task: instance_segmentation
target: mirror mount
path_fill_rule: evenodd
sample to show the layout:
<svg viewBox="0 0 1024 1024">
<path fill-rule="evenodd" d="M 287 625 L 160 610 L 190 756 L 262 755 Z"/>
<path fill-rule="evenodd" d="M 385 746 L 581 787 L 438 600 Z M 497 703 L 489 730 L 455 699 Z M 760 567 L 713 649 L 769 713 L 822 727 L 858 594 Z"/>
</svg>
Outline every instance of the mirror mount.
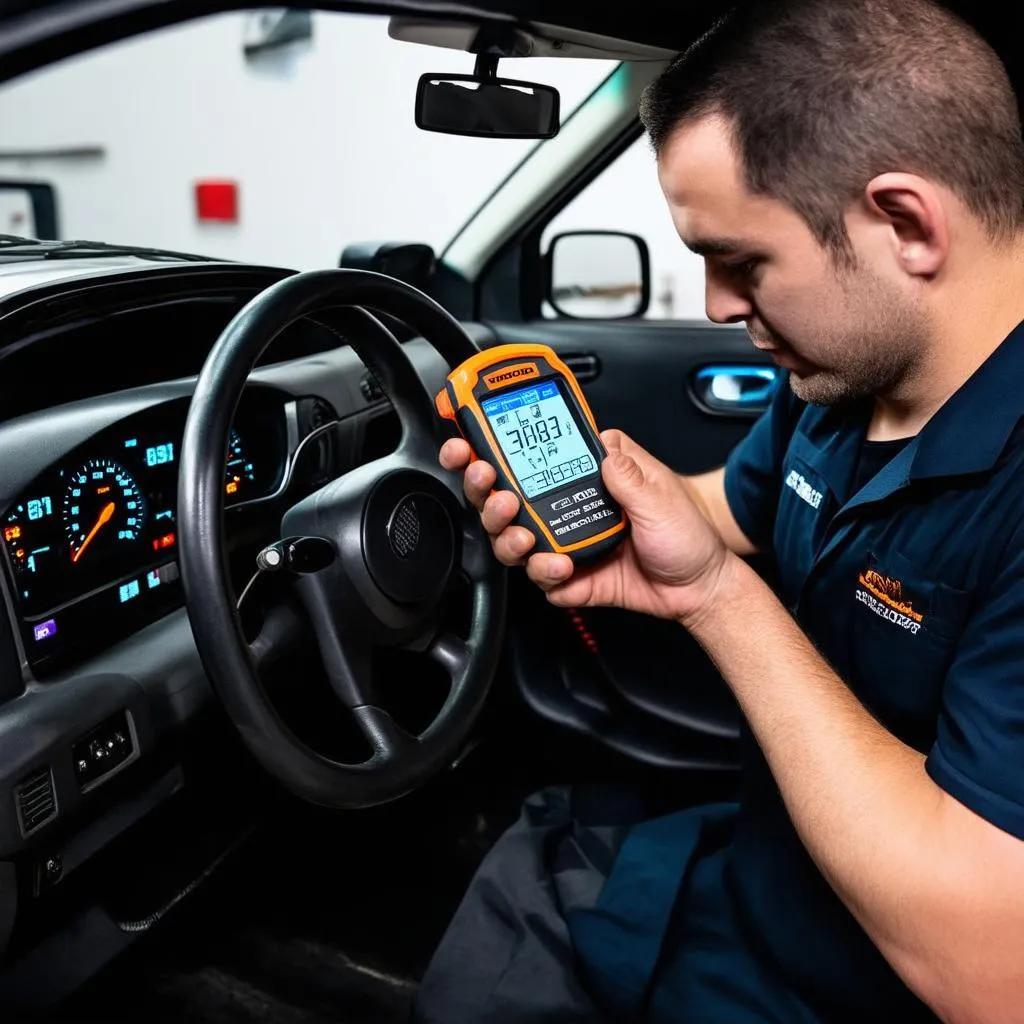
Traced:
<svg viewBox="0 0 1024 1024">
<path fill-rule="evenodd" d="M 487 81 L 496 81 L 499 56 L 493 53 L 479 53 L 476 58 L 474 69 L 473 76 L 482 82 Z"/>
<path fill-rule="evenodd" d="M 498 58 L 528 57 L 532 52 L 532 44 L 528 37 L 507 24 L 486 23 L 479 26 L 467 49 L 478 56 L 475 74 L 482 77 L 487 77 L 480 64 L 480 57 L 494 57 L 494 66 L 488 77 L 495 77 Z"/>
</svg>

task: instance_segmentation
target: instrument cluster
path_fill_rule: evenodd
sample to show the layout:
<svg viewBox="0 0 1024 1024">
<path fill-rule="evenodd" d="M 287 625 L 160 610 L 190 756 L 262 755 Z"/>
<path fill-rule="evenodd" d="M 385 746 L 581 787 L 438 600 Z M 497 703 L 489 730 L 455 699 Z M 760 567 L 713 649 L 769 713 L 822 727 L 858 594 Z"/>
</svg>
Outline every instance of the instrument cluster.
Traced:
<svg viewBox="0 0 1024 1024">
<path fill-rule="evenodd" d="M 141 412 L 92 437 L 87 443 L 43 472 L 0 518 L 3 547 L 29 661 L 83 638 L 83 632 L 110 632 L 107 626 L 152 617 L 180 600 L 177 566 L 178 523 L 176 510 L 180 451 L 188 403 L 176 400 Z M 283 408 L 240 407 L 225 454 L 224 482 L 226 507 L 271 495 L 283 475 L 286 449 Z"/>
</svg>

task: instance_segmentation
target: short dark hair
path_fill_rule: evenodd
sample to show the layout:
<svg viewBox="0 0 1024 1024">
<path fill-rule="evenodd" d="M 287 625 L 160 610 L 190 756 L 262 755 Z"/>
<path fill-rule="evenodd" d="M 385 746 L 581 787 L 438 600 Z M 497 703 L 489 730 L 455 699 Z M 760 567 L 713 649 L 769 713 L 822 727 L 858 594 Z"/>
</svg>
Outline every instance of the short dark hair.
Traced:
<svg viewBox="0 0 1024 1024">
<path fill-rule="evenodd" d="M 1024 215 L 1024 156 L 1018 103 L 1003 64 L 984 39 L 951 11 L 928 0 L 763 0 L 753 8 L 737 7 L 676 60 L 645 90 L 639 114 L 658 155 L 679 126 L 706 116 L 721 115 L 731 125 L 749 191 L 782 200 L 802 216 L 823 246 L 848 263 L 851 251 L 842 213 L 875 175 L 888 171 L 914 172 L 948 187 L 985 224 L 992 239 L 1007 240 L 1020 229 Z"/>
</svg>

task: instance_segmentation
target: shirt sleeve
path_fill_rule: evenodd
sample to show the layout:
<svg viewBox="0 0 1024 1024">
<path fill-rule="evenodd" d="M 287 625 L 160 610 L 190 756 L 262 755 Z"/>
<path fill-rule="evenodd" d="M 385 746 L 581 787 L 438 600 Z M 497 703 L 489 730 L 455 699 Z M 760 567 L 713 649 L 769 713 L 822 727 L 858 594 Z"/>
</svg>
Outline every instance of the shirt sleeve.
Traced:
<svg viewBox="0 0 1024 1024">
<path fill-rule="evenodd" d="M 969 620 L 944 685 L 936 740 L 925 765 L 931 778 L 958 801 L 1004 831 L 1024 840 L 1024 635 L 1024 527 L 1019 527 L 1008 549 L 1000 571 Z"/>
<path fill-rule="evenodd" d="M 755 423 L 744 439 L 730 454 L 725 466 L 725 493 L 730 510 L 744 534 L 760 551 L 771 547 L 782 482 L 782 465 L 789 442 L 804 406 L 793 394 L 788 382 L 788 373 L 779 377 L 770 406 Z"/>
</svg>

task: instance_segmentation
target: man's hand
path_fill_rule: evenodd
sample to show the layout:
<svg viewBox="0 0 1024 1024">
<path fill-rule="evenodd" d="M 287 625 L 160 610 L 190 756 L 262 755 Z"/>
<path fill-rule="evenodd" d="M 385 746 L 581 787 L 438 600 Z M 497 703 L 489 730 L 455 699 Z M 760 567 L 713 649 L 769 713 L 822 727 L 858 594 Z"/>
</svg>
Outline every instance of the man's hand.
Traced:
<svg viewBox="0 0 1024 1024">
<path fill-rule="evenodd" d="M 596 566 L 576 570 L 569 556 L 544 553 L 530 554 L 536 542 L 526 528 L 511 525 L 519 509 L 519 500 L 513 492 L 491 492 L 496 480 L 494 468 L 481 461 L 470 463 L 470 449 L 464 440 L 450 440 L 441 448 L 440 463 L 449 470 L 465 470 L 463 484 L 467 498 L 481 513 L 483 525 L 491 537 L 495 556 L 506 566 L 525 564 L 529 577 L 548 594 L 553 604 L 572 607 L 613 606 L 685 622 L 697 616 L 716 590 L 723 570 L 731 560 L 722 538 L 693 500 L 683 480 L 620 431 L 608 430 L 601 435 L 609 454 L 602 464 L 602 475 L 609 492 L 621 505 L 631 521 L 631 535 L 614 553 Z"/>
</svg>

